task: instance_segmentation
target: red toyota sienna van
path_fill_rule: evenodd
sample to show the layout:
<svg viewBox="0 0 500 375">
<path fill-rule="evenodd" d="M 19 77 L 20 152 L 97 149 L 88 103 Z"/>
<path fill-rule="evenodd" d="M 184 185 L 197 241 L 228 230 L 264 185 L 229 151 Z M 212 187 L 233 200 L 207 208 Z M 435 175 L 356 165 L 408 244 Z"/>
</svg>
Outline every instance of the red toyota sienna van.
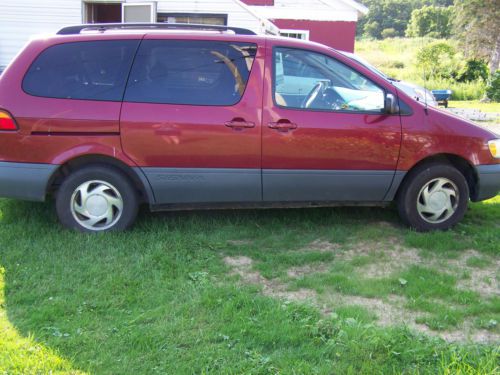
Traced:
<svg viewBox="0 0 500 375">
<path fill-rule="evenodd" d="M 395 201 L 403 221 L 417 230 L 448 229 L 463 218 L 469 200 L 479 201 L 494 197 L 500 190 L 500 136 L 444 111 L 417 102 L 381 76 L 339 52 L 320 44 L 283 38 L 253 35 L 249 30 L 226 27 L 161 24 L 77 25 L 60 30 L 56 36 L 31 41 L 0 77 L 0 197 L 42 201 L 53 194 L 59 219 L 65 226 L 87 232 L 122 230 L 133 224 L 140 203 L 147 203 L 152 210 L 193 208 L 319 206 L 342 204 L 385 204 Z"/>
</svg>

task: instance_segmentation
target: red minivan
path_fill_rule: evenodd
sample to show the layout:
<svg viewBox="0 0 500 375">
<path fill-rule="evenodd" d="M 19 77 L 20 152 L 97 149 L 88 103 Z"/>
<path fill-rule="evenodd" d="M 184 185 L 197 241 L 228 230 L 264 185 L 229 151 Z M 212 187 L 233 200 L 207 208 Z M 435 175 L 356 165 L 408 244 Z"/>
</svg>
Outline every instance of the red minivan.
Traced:
<svg viewBox="0 0 500 375">
<path fill-rule="evenodd" d="M 81 25 L 62 29 L 56 36 L 31 41 L 0 77 L 0 197 L 40 201 L 53 194 L 60 221 L 68 227 L 87 232 L 122 230 L 133 224 L 140 203 L 147 203 L 152 210 L 193 208 L 319 206 L 342 204 L 385 204 L 396 202 L 402 219 L 416 230 L 448 229 L 463 217 L 469 200 L 478 201 L 494 197 L 500 189 L 500 136 L 436 108 L 428 107 L 398 90 L 391 82 L 339 52 L 319 44 L 285 38 L 255 35 L 248 30 L 228 27 L 161 24 Z"/>
</svg>

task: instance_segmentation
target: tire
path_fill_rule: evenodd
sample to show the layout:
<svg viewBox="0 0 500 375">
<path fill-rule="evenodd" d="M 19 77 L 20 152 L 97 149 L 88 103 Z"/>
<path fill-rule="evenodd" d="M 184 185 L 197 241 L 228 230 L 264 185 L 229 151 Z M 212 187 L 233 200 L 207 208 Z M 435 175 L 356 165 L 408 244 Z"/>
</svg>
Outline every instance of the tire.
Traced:
<svg viewBox="0 0 500 375">
<path fill-rule="evenodd" d="M 451 228 L 463 218 L 467 208 L 469 197 L 469 188 L 466 180 L 462 173 L 452 166 L 447 164 L 429 164 L 418 167 L 409 173 L 400 190 L 397 197 L 397 204 L 400 217 L 411 227 L 417 231 L 446 230 Z"/>
<path fill-rule="evenodd" d="M 83 232 L 94 233 L 112 231 L 122 231 L 130 227 L 135 220 L 138 210 L 138 198 L 132 182 L 122 173 L 113 167 L 98 165 L 91 165 L 78 170 L 70 174 L 62 183 L 56 195 L 56 209 L 60 222 L 66 227 Z"/>
</svg>

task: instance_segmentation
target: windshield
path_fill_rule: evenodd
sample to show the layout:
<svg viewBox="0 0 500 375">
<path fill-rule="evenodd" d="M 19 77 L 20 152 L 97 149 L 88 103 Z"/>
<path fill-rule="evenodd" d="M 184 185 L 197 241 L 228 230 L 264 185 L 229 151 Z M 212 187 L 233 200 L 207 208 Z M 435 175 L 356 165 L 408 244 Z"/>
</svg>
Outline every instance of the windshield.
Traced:
<svg viewBox="0 0 500 375">
<path fill-rule="evenodd" d="M 336 50 L 338 52 L 354 61 L 359 63 L 371 71 L 383 78 L 387 80 L 393 80 L 368 62 L 362 58 L 354 54 L 342 51 Z"/>
</svg>

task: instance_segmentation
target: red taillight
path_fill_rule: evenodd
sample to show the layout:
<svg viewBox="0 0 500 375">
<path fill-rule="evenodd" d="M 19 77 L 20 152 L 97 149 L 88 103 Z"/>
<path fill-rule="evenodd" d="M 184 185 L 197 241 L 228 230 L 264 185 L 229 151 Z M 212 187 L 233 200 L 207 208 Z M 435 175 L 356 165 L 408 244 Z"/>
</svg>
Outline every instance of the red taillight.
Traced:
<svg viewBox="0 0 500 375">
<path fill-rule="evenodd" d="M 0 131 L 14 131 L 18 129 L 15 121 L 9 113 L 0 110 Z"/>
</svg>

